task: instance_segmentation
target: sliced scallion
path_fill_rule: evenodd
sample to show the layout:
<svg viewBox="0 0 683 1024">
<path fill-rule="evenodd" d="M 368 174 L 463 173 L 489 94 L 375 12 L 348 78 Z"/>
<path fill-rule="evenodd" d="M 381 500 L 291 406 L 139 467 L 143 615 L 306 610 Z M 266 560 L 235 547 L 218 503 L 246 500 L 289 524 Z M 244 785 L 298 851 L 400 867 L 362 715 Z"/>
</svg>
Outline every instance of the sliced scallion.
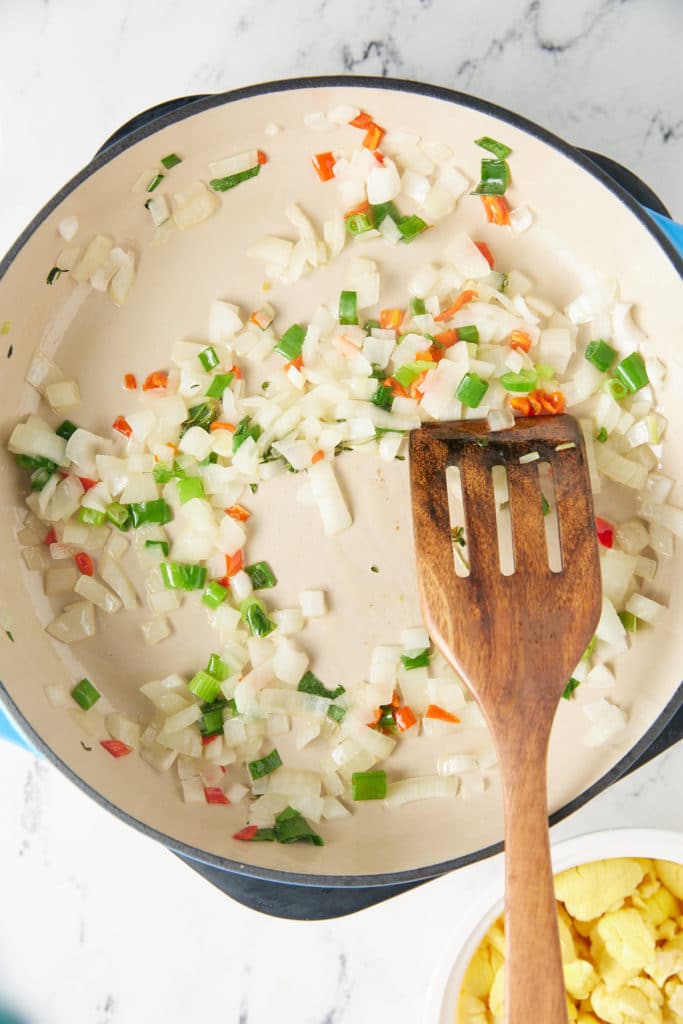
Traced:
<svg viewBox="0 0 683 1024">
<path fill-rule="evenodd" d="M 504 159 L 482 159 L 481 164 L 481 180 L 472 194 L 479 195 L 492 195 L 503 196 L 510 182 L 510 174 L 508 165 Z"/>
<path fill-rule="evenodd" d="M 528 393 L 536 389 L 538 382 L 538 377 L 535 370 L 525 368 L 517 372 L 508 372 L 502 375 L 500 379 L 500 383 L 506 390 L 516 393 Z"/>
<path fill-rule="evenodd" d="M 475 373 L 468 372 L 463 377 L 456 391 L 456 399 L 471 408 L 477 408 L 489 387 L 488 382 L 480 377 Z"/>
<path fill-rule="evenodd" d="M 590 362 L 602 372 L 607 372 L 612 365 L 617 354 L 616 350 L 611 346 L 602 340 L 594 340 L 589 343 L 585 352 L 585 359 Z"/>
<path fill-rule="evenodd" d="M 324 845 L 324 840 L 310 826 L 304 817 L 297 811 L 290 807 L 286 809 L 276 816 L 273 830 L 274 836 L 277 842 L 286 844 L 298 841 L 306 841 L 318 846 Z"/>
<path fill-rule="evenodd" d="M 199 670 L 187 685 L 189 690 L 202 701 L 211 702 L 217 698 L 220 692 L 220 681 L 205 670 Z"/>
<path fill-rule="evenodd" d="M 216 677 L 221 682 L 225 681 L 230 674 L 228 666 L 218 654 L 211 653 L 207 667 L 207 672 Z"/>
<path fill-rule="evenodd" d="M 99 700 L 101 695 L 99 692 L 87 678 L 83 678 L 72 688 L 71 695 L 76 702 L 83 710 L 87 710 L 95 704 Z"/>
<path fill-rule="evenodd" d="M 371 230 L 372 226 L 371 220 L 366 213 L 353 214 L 345 218 L 346 231 L 352 236 L 357 236 Z"/>
<path fill-rule="evenodd" d="M 273 750 L 262 758 L 248 762 L 248 769 L 253 781 L 260 779 L 276 770 L 282 766 L 282 761 L 276 747 Z"/>
<path fill-rule="evenodd" d="M 234 372 L 229 372 L 214 375 L 212 380 L 206 392 L 206 396 L 211 398 L 222 399 L 224 392 L 231 383 L 234 378 Z"/>
<path fill-rule="evenodd" d="M 201 478 L 197 477 L 187 477 L 176 482 L 177 490 L 180 503 L 184 504 L 194 499 L 205 499 L 205 494 L 203 484 Z"/>
<path fill-rule="evenodd" d="M 391 387 L 387 385 L 380 384 L 374 393 L 371 397 L 371 402 L 383 410 L 390 411 L 393 405 L 394 397 Z"/>
<path fill-rule="evenodd" d="M 343 325 L 358 325 L 357 302 L 357 295 L 356 291 L 342 291 L 340 295 L 338 315 L 339 323 Z"/>
<path fill-rule="evenodd" d="M 400 217 L 397 226 L 404 242 L 411 242 L 420 234 L 427 229 L 428 225 L 422 218 L 416 215 Z"/>
<path fill-rule="evenodd" d="M 293 324 L 284 333 L 275 347 L 275 351 L 284 356 L 287 361 L 291 361 L 298 358 L 301 354 L 306 332 L 304 328 L 298 324 Z"/>
<path fill-rule="evenodd" d="M 362 772 L 354 772 L 352 775 L 352 798 L 357 801 L 383 799 L 386 797 L 387 789 L 387 783 L 386 772 L 382 770 L 371 770 Z"/>
<path fill-rule="evenodd" d="M 82 505 L 78 512 L 78 519 L 81 523 L 98 527 L 104 525 L 106 517 L 106 513 L 96 509 L 83 506 Z"/>
<path fill-rule="evenodd" d="M 150 193 L 156 190 L 156 189 L 161 183 L 163 181 L 164 175 L 158 172 L 152 179 L 148 185 L 146 191 Z"/>
<path fill-rule="evenodd" d="M 574 692 L 580 685 L 580 680 L 576 679 L 575 677 L 571 677 L 568 682 L 561 696 L 566 700 L 571 699 Z"/>
<path fill-rule="evenodd" d="M 242 602 L 240 609 L 241 618 L 247 626 L 252 636 L 261 637 L 265 637 L 275 630 L 276 624 L 268 618 L 264 605 L 256 598 L 249 598 Z"/>
<path fill-rule="evenodd" d="M 106 506 L 105 513 L 105 518 L 120 530 L 127 531 L 132 526 L 132 517 L 129 508 L 118 502 L 112 502 Z"/>
<path fill-rule="evenodd" d="M 169 543 L 164 540 L 153 540 L 149 539 L 145 541 L 145 548 L 149 550 L 158 550 L 163 554 L 164 558 L 168 558 L 169 552 Z"/>
<path fill-rule="evenodd" d="M 233 437 L 233 453 L 237 451 L 248 437 L 250 437 L 257 441 L 261 433 L 261 427 L 257 424 L 252 424 L 250 417 L 246 417 L 237 424 Z"/>
<path fill-rule="evenodd" d="M 330 690 L 310 671 L 306 671 L 300 680 L 297 686 L 298 691 L 307 693 L 330 700 L 334 700 L 345 692 L 344 687 L 340 685 L 334 690 Z"/>
<path fill-rule="evenodd" d="M 636 392 L 649 384 L 649 379 L 643 358 L 638 352 L 634 352 L 619 362 L 614 371 L 616 379 L 622 383 L 628 392 L 632 394 Z"/>
<path fill-rule="evenodd" d="M 411 656 L 407 654 L 401 654 L 400 657 L 402 663 L 405 669 L 410 670 L 422 667 L 427 667 L 430 662 L 430 655 L 428 649 L 424 649 L 415 655 Z"/>
<path fill-rule="evenodd" d="M 59 436 L 68 441 L 78 428 L 72 421 L 66 419 L 57 427 L 55 433 Z"/>
<path fill-rule="evenodd" d="M 165 169 L 169 170 L 182 162 L 182 159 L 175 153 L 171 153 L 166 156 L 161 158 L 161 162 Z"/>
<path fill-rule="evenodd" d="M 203 368 L 207 371 L 209 371 L 217 366 L 219 362 L 219 359 L 215 350 L 212 346 L 209 346 L 204 349 L 198 354 L 198 358 Z"/>
<path fill-rule="evenodd" d="M 197 564 L 165 561 L 161 563 L 159 567 L 163 583 L 167 589 L 177 589 L 189 591 L 204 588 L 207 570 L 204 566 Z"/>
<path fill-rule="evenodd" d="M 511 148 L 504 144 L 488 136 L 484 136 L 474 141 L 476 145 L 494 154 L 500 160 L 505 160 L 512 152 Z"/>
<path fill-rule="evenodd" d="M 180 438 L 193 426 L 197 426 L 208 432 L 217 415 L 215 406 L 213 402 L 204 402 L 188 409 L 188 416 L 181 425 Z"/>
<path fill-rule="evenodd" d="M 261 164 L 256 164 L 255 166 L 246 170 L 220 178 L 210 180 L 209 184 L 214 191 L 223 192 L 228 191 L 243 182 L 258 175 L 261 168 Z"/>
<path fill-rule="evenodd" d="M 277 579 L 268 563 L 264 561 L 261 561 L 244 567 L 244 571 L 249 575 L 255 590 L 272 588 L 277 585 Z"/>
<path fill-rule="evenodd" d="M 211 580 L 207 586 L 201 599 L 203 604 L 214 611 L 217 607 L 224 602 L 228 595 L 229 591 L 215 580 Z"/>
</svg>

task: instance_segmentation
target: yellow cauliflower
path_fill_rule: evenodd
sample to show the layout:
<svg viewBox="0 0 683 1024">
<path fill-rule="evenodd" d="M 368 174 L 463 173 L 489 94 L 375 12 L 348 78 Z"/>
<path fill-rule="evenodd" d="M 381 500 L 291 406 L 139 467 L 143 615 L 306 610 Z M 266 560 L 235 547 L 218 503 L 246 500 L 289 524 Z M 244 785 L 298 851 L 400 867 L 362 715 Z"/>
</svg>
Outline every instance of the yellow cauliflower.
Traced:
<svg viewBox="0 0 683 1024">
<path fill-rule="evenodd" d="M 634 969 L 637 974 L 640 970 L 654 966 L 655 942 L 655 934 L 653 926 L 645 921 L 638 911 L 632 908 L 625 908 L 603 916 L 596 926 L 594 934 L 599 937 L 607 953 L 625 969 Z"/>
<path fill-rule="evenodd" d="M 573 999 L 580 1000 L 588 998 L 594 988 L 600 980 L 592 964 L 584 960 L 578 959 L 572 962 L 565 963 L 563 968 L 566 988 L 568 993 Z"/>
<path fill-rule="evenodd" d="M 491 1024 L 491 1018 L 484 1003 L 479 999 L 467 992 L 462 992 L 459 1000 L 457 1016 L 457 1024 Z"/>
<path fill-rule="evenodd" d="M 586 921 L 598 917 L 608 911 L 621 907 L 624 901 L 642 881 L 646 870 L 636 859 L 620 858 L 607 861 L 603 860 L 582 865 L 568 870 L 556 876 L 555 883 L 556 896 L 564 905 L 571 916 L 581 921 Z"/>
<path fill-rule="evenodd" d="M 495 976 L 489 995 L 489 1008 L 494 1017 L 502 1020 L 504 1016 L 505 973 L 505 967 L 501 965 Z"/>
<path fill-rule="evenodd" d="M 683 983 L 677 979 L 672 979 L 664 985 L 664 991 L 667 1001 L 667 1008 L 673 1020 L 677 1022 L 683 1020 Z"/>
<path fill-rule="evenodd" d="M 655 864 L 657 872 L 661 881 L 678 899 L 683 900 L 683 865 L 661 860 L 656 860 Z"/>
<path fill-rule="evenodd" d="M 503 961 L 503 955 L 489 943 L 488 935 L 473 956 L 468 966 L 463 982 L 463 990 L 469 994 L 480 999 L 486 998 L 492 986 L 494 978 Z"/>
<path fill-rule="evenodd" d="M 659 885 L 649 897 L 642 897 L 642 887 L 632 898 L 633 905 L 657 928 L 669 918 L 676 918 L 679 911 L 678 901 L 667 887 Z"/>
<path fill-rule="evenodd" d="M 644 992 L 629 986 L 610 992 L 603 983 L 596 987 L 591 995 L 591 1005 L 598 1017 L 609 1024 L 662 1024 L 662 1014 L 660 1009 L 657 1005 L 653 1005 Z"/>
</svg>

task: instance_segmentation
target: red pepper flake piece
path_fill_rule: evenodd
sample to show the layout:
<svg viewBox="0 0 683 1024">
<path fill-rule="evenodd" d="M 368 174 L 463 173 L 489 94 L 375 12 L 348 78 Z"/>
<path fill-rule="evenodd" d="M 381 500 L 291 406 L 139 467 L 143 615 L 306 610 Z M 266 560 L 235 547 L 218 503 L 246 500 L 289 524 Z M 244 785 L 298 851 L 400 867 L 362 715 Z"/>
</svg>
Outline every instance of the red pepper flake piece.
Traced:
<svg viewBox="0 0 683 1024">
<path fill-rule="evenodd" d="M 607 548 L 612 548 L 614 540 L 614 527 L 610 522 L 596 515 L 595 523 L 598 540 L 601 545 Z"/>
<path fill-rule="evenodd" d="M 129 390 L 137 390 L 137 381 L 135 375 L 131 373 L 124 374 L 124 389 Z"/>
<path fill-rule="evenodd" d="M 121 416 L 117 416 L 111 427 L 125 437 L 130 438 L 132 434 L 132 428 L 126 419 Z"/>
<path fill-rule="evenodd" d="M 159 370 L 148 375 L 144 382 L 142 387 L 143 391 L 162 389 L 166 389 L 168 384 L 168 372 Z"/>
<path fill-rule="evenodd" d="M 241 830 L 234 834 L 232 838 L 243 841 L 252 841 L 258 830 L 258 826 L 254 825 L 250 825 L 245 827 Z"/>
<path fill-rule="evenodd" d="M 320 181 L 328 181 L 334 177 L 334 170 L 335 158 L 333 152 L 326 152 L 317 154 L 312 157 L 312 163 Z"/>
<path fill-rule="evenodd" d="M 243 552 L 241 549 L 231 555 L 226 555 L 226 576 L 229 578 L 233 576 L 243 568 Z"/>
<path fill-rule="evenodd" d="M 364 112 L 360 112 L 355 118 L 348 122 L 350 126 L 366 130 L 374 123 L 371 116 Z"/>
<path fill-rule="evenodd" d="M 377 149 L 381 142 L 385 133 L 383 128 L 373 122 L 369 125 L 368 130 L 363 140 L 362 146 L 374 152 Z"/>
<path fill-rule="evenodd" d="M 324 459 L 324 451 L 318 448 L 313 454 L 311 458 L 311 464 L 315 464 L 323 459 Z"/>
<path fill-rule="evenodd" d="M 459 341 L 459 337 L 457 329 L 453 328 L 434 335 L 435 341 L 445 349 L 450 348 Z"/>
<path fill-rule="evenodd" d="M 202 736 L 201 739 L 202 746 L 204 747 L 208 745 L 218 738 L 219 734 L 215 734 L 210 736 Z"/>
<path fill-rule="evenodd" d="M 98 481 L 88 478 L 82 477 L 78 478 L 85 491 L 86 492 L 97 485 Z"/>
<path fill-rule="evenodd" d="M 373 150 L 373 154 L 376 160 L 380 166 L 384 166 L 384 155 L 378 150 Z"/>
<path fill-rule="evenodd" d="M 250 518 L 251 514 L 245 507 L 239 504 L 235 504 L 225 509 L 226 514 L 238 522 L 245 522 Z"/>
<path fill-rule="evenodd" d="M 92 560 L 88 554 L 84 552 L 79 552 L 74 555 L 74 559 L 79 570 L 83 575 L 92 576 L 94 571 Z"/>
<path fill-rule="evenodd" d="M 510 224 L 509 215 L 509 206 L 504 196 L 486 195 L 480 196 L 485 210 L 487 222 L 502 226 L 506 226 Z"/>
<path fill-rule="evenodd" d="M 121 741 L 113 739 L 100 741 L 100 745 L 114 757 L 119 758 L 131 753 L 133 749 Z"/>
<path fill-rule="evenodd" d="M 455 715 L 447 711 L 438 705 L 430 704 L 427 708 L 425 715 L 426 718 L 438 720 L 453 723 L 460 723 L 461 720 Z"/>
<path fill-rule="evenodd" d="M 257 159 L 259 165 L 265 165 L 268 161 L 268 157 L 260 148 L 257 152 Z"/>
<path fill-rule="evenodd" d="M 58 542 L 58 540 L 55 527 L 51 527 L 48 531 L 44 539 L 45 545 L 49 546 L 53 544 Z"/>
<path fill-rule="evenodd" d="M 228 805 L 230 802 L 228 798 L 219 787 L 205 787 L 204 792 L 207 804 Z"/>
<path fill-rule="evenodd" d="M 491 269 L 495 268 L 494 267 L 494 259 L 492 254 L 487 244 L 483 242 L 475 241 L 475 245 L 487 261 Z"/>
<path fill-rule="evenodd" d="M 473 290 L 466 290 L 461 293 L 451 305 L 434 317 L 434 322 L 442 322 L 451 318 L 456 313 L 466 304 L 478 297 L 478 293 Z"/>
</svg>

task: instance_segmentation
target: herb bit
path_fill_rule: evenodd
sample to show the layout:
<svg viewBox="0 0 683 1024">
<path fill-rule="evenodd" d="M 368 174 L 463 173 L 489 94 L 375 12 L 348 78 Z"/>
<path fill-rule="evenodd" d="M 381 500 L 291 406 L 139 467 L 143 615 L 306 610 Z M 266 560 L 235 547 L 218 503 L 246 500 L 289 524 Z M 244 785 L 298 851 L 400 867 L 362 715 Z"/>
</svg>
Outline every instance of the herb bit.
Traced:
<svg viewBox="0 0 683 1024">
<path fill-rule="evenodd" d="M 462 526 L 456 526 L 451 528 L 451 536 L 452 542 L 455 546 L 455 550 L 465 568 L 469 571 L 469 565 L 462 552 L 460 549 L 466 547 L 466 541 L 464 527 Z"/>
<path fill-rule="evenodd" d="M 46 279 L 46 283 L 51 286 L 62 274 L 68 272 L 68 268 L 61 268 L 57 266 L 53 266 L 49 272 Z"/>
<path fill-rule="evenodd" d="M 379 569 L 376 565 L 372 565 L 370 568 L 370 571 L 374 573 L 379 573 Z"/>
</svg>

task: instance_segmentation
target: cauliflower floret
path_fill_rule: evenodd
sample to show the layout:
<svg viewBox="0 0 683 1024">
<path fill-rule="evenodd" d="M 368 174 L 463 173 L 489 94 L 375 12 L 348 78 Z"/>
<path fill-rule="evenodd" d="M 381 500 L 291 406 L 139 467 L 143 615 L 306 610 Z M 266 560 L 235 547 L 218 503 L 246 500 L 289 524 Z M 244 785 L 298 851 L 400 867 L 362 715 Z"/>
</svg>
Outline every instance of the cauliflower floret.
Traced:
<svg viewBox="0 0 683 1024">
<path fill-rule="evenodd" d="M 576 960 L 573 962 L 565 963 L 563 968 L 566 988 L 569 995 L 576 1000 L 582 1000 L 588 998 L 600 979 L 592 964 L 584 960 Z"/>
<path fill-rule="evenodd" d="M 677 916 L 679 908 L 677 898 L 664 886 L 659 884 L 652 894 L 646 897 L 642 895 L 643 886 L 632 896 L 632 904 L 639 909 L 656 929 L 666 920 Z"/>
<path fill-rule="evenodd" d="M 667 1001 L 668 1010 L 674 1021 L 683 1021 L 683 983 L 677 979 L 670 979 L 664 986 L 664 991 Z"/>
<path fill-rule="evenodd" d="M 676 864 L 668 861 L 656 860 L 655 866 L 660 879 L 663 883 L 678 899 L 683 900 L 683 865 Z"/>
<path fill-rule="evenodd" d="M 565 906 L 571 916 L 585 922 L 609 911 L 621 907 L 625 898 L 630 895 L 643 879 L 645 871 L 641 863 L 634 859 L 620 858 L 608 861 L 604 860 L 578 866 L 558 875 L 555 880 L 556 896 Z"/>
<path fill-rule="evenodd" d="M 591 995 L 591 1004 L 598 1017 L 610 1024 L 662 1024 L 662 1015 L 658 1006 L 653 1006 L 644 993 L 635 988 L 628 986 L 613 992 L 608 991 L 604 984 L 599 984 L 593 991 Z"/>
<path fill-rule="evenodd" d="M 683 980 L 683 933 L 679 933 L 673 940 L 664 943 L 664 945 L 656 949 L 654 967 L 646 971 L 658 986 L 663 986 L 667 979 L 676 974 Z"/>
<path fill-rule="evenodd" d="M 502 1020 L 504 1016 L 505 971 L 505 968 L 503 964 L 496 973 L 489 995 L 489 1008 L 494 1017 Z"/>
<path fill-rule="evenodd" d="M 558 919 L 559 935 L 561 951 L 561 955 L 563 964 L 570 964 L 577 960 L 576 949 L 570 925 L 566 919 L 566 911 L 559 915 Z"/>
<path fill-rule="evenodd" d="M 605 914 L 596 925 L 594 935 L 598 937 L 607 953 L 622 967 L 627 970 L 633 969 L 636 974 L 645 968 L 654 966 L 655 942 L 655 934 L 653 926 L 646 921 L 636 909 L 626 908 L 615 912 Z"/>
<path fill-rule="evenodd" d="M 501 967 L 503 960 L 502 954 L 485 939 L 473 956 L 468 966 L 463 982 L 463 991 L 479 999 L 487 998 L 497 971 Z"/>
<path fill-rule="evenodd" d="M 484 1003 L 479 999 L 467 992 L 463 991 L 460 996 L 458 1007 L 457 1020 L 457 1024 L 491 1024 L 491 1018 Z"/>
</svg>

